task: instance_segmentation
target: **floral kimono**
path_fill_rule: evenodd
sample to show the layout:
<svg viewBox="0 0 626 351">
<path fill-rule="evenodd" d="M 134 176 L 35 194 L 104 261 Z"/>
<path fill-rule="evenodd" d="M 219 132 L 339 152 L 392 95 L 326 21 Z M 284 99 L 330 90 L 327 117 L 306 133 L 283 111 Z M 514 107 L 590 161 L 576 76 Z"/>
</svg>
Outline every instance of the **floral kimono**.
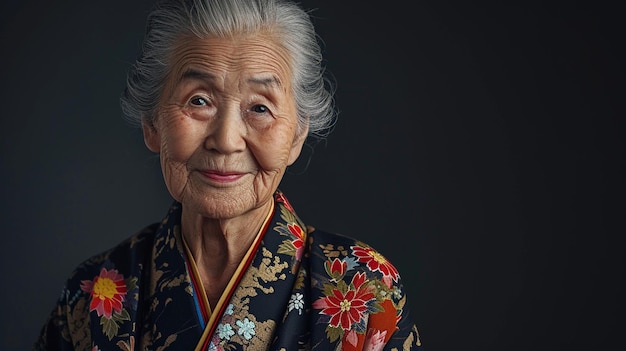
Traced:
<svg viewBox="0 0 626 351">
<path fill-rule="evenodd" d="M 114 248 L 90 259 L 79 266 L 66 283 L 59 301 L 35 346 L 34 350 L 287 350 L 422 350 L 418 331 L 410 315 L 398 272 L 394 266 L 379 253 L 364 243 L 345 237 L 304 226 L 283 194 L 278 190 L 275 195 L 274 208 L 216 306 L 210 307 L 193 261 L 180 232 L 181 204 L 175 202 L 164 220 L 145 229 Z"/>
</svg>

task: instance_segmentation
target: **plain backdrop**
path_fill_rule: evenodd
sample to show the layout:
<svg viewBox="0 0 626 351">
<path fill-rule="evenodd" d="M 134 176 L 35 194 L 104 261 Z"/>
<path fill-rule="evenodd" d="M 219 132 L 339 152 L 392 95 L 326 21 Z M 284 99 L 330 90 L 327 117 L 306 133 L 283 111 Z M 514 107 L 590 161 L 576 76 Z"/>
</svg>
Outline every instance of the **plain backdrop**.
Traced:
<svg viewBox="0 0 626 351">
<path fill-rule="evenodd" d="M 623 350 L 625 304 L 624 187 L 624 61 L 623 12 L 602 2 L 538 2 L 434 0 L 403 2 L 331 1 L 304 1 L 324 42 L 325 65 L 337 84 L 336 103 L 340 113 L 336 128 L 327 140 L 306 149 L 300 161 L 290 169 L 281 186 L 306 224 L 363 239 L 388 257 L 399 269 L 409 296 L 409 304 L 428 350 Z M 0 4 L 0 175 L 2 239 L 0 249 L 1 313 L 0 350 L 29 350 L 72 269 L 87 257 L 108 248 L 165 215 L 171 200 L 162 182 L 158 159 L 145 148 L 140 131 L 125 123 L 118 104 L 127 71 L 138 52 L 150 1 L 76 1 L 10 0 Z"/>
</svg>

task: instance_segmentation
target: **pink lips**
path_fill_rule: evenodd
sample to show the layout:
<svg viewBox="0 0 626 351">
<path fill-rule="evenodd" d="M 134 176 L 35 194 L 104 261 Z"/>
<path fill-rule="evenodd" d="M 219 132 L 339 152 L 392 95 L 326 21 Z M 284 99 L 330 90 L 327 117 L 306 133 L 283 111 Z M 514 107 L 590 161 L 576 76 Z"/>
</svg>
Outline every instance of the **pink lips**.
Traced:
<svg viewBox="0 0 626 351">
<path fill-rule="evenodd" d="M 212 170 L 205 170 L 200 172 L 206 177 L 213 181 L 223 183 L 233 182 L 239 179 L 245 175 L 245 173 L 235 172 L 224 172 Z"/>
</svg>

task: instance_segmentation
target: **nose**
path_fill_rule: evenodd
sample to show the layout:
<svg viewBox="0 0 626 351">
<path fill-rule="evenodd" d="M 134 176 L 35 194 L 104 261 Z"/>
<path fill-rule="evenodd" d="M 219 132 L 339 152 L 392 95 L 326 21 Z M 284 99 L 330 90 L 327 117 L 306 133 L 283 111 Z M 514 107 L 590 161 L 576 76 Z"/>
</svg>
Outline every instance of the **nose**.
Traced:
<svg viewBox="0 0 626 351">
<path fill-rule="evenodd" d="M 224 106 L 212 120 L 208 124 L 208 134 L 205 143 L 205 147 L 209 150 L 213 150 L 223 154 L 229 154 L 244 150 L 246 146 L 245 136 L 247 131 L 244 119 L 240 112 L 238 107 L 233 104 L 229 104 L 228 106 Z"/>
</svg>

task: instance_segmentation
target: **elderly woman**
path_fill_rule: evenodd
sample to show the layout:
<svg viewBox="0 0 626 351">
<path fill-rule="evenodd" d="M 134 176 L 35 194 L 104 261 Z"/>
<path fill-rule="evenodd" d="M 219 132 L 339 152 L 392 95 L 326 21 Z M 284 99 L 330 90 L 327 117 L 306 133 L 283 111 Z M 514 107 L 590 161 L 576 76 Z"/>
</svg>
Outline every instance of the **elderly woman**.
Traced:
<svg viewBox="0 0 626 351">
<path fill-rule="evenodd" d="M 319 44 L 308 14 L 294 3 L 278 0 L 172 0 L 159 2 L 149 17 L 143 52 L 131 70 L 121 104 L 126 115 L 140 121 L 147 148 L 160 155 L 163 177 L 174 202 L 163 221 L 149 226 L 115 247 L 80 264 L 68 280 L 61 296 L 34 349 L 39 350 L 419 350 L 419 334 L 409 313 L 398 272 L 386 258 L 363 242 L 305 226 L 278 187 L 286 168 L 298 158 L 306 137 L 326 131 L 334 116 L 331 93 L 325 88 Z"/>
</svg>

